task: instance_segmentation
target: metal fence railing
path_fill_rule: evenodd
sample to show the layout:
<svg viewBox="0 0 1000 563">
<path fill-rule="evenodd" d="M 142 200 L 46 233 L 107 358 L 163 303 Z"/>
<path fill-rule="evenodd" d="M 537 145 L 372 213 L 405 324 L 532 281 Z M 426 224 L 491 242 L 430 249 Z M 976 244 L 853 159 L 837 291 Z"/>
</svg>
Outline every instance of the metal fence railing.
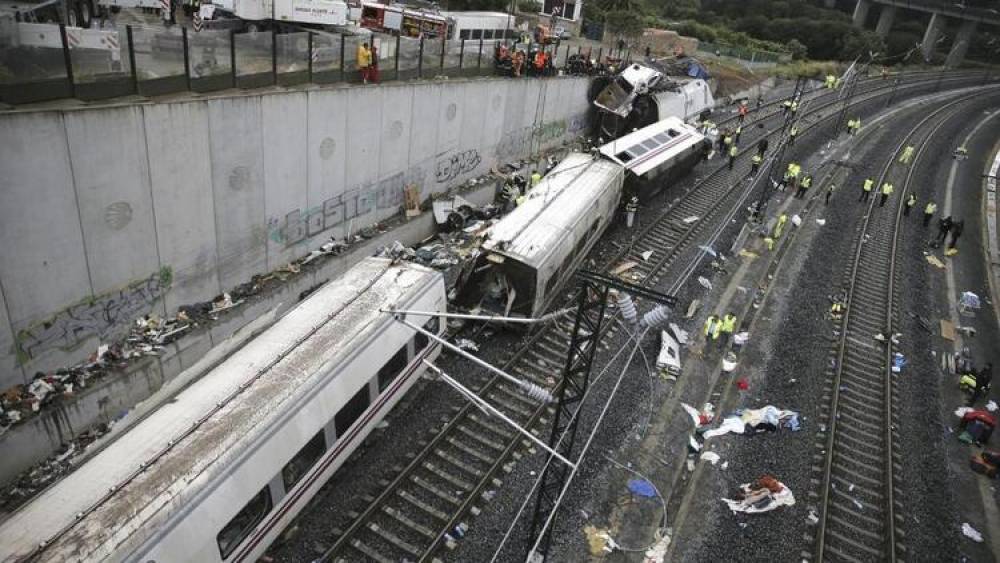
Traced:
<svg viewBox="0 0 1000 563">
<path fill-rule="evenodd" d="M 751 62 L 786 62 L 791 60 L 791 54 L 785 53 L 719 44 L 712 43 L 705 41 L 699 41 L 698 50 L 703 52 L 732 57 Z"/>
<path fill-rule="evenodd" d="M 464 40 L 418 39 L 380 34 L 343 34 L 315 31 L 284 33 L 201 29 L 198 33 L 181 26 L 162 27 L 125 25 L 98 29 L 83 29 L 54 24 L 21 23 L 0 21 L 0 102 L 14 105 L 65 98 L 97 100 L 129 95 L 152 96 L 188 91 L 207 92 L 231 88 L 247 89 L 275 85 L 287 86 L 305 83 L 361 82 L 356 60 L 357 47 L 363 42 L 374 43 L 378 62 L 378 81 L 425 78 L 492 75 L 500 73 L 494 61 L 499 40 Z M 580 48 L 556 43 L 542 47 L 558 69 L 564 67 L 573 52 L 592 57 L 593 51 L 581 53 Z M 627 53 L 597 50 L 596 57 L 627 58 Z"/>
</svg>

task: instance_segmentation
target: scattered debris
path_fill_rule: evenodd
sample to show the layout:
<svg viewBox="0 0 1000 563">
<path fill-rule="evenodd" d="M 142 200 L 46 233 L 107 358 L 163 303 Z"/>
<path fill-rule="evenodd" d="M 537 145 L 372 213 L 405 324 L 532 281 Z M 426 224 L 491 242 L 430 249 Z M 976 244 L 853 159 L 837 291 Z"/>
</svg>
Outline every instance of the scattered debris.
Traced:
<svg viewBox="0 0 1000 563">
<path fill-rule="evenodd" d="M 826 220 L 821 218 L 818 218 L 815 220 L 817 224 L 821 226 L 825 226 L 826 222 Z"/>
<path fill-rule="evenodd" d="M 938 259 L 935 255 L 927 255 L 926 258 L 927 262 L 936 267 L 940 269 L 944 269 L 946 268 L 945 264 Z"/>
<path fill-rule="evenodd" d="M 738 253 L 738 255 L 743 257 L 750 258 L 755 258 L 759 256 L 759 254 L 755 252 L 744 249 L 741 249 Z"/>
<path fill-rule="evenodd" d="M 708 254 L 713 257 L 713 258 L 718 256 L 718 254 L 711 246 L 707 245 L 700 245 L 698 248 L 700 249 L 707 254 Z"/>
<path fill-rule="evenodd" d="M 646 498 L 652 498 L 658 496 L 655 486 L 647 480 L 643 479 L 632 479 L 628 481 L 628 488 L 631 493 L 638 496 Z"/>
<path fill-rule="evenodd" d="M 681 367 L 678 341 L 667 330 L 661 330 L 661 348 L 656 361 L 656 367 L 663 373 L 677 377 L 681 372 Z"/>
<path fill-rule="evenodd" d="M 810 525 L 814 525 L 818 524 L 819 520 L 818 516 L 815 511 L 811 509 L 807 517 L 807 521 Z"/>
<path fill-rule="evenodd" d="M 719 427 L 705 432 L 704 437 L 709 438 L 730 433 L 743 434 L 749 430 L 755 433 L 765 431 L 775 431 L 781 428 L 786 428 L 796 432 L 801 429 L 797 411 L 783 410 L 769 405 L 762 408 L 737 411 L 735 415 L 726 417 Z"/>
<path fill-rule="evenodd" d="M 671 541 L 671 537 L 663 530 L 657 530 L 658 541 L 645 551 L 643 563 L 661 563 L 663 562 Z"/>
<path fill-rule="evenodd" d="M 974 528 L 968 523 L 962 523 L 962 533 L 967 537 L 975 542 L 979 543 L 983 543 L 983 537 L 981 533 Z"/>
<path fill-rule="evenodd" d="M 690 319 L 694 317 L 700 307 L 700 300 L 695 299 L 690 302 L 687 310 L 684 316 L 685 319 Z"/>
<path fill-rule="evenodd" d="M 942 319 L 940 322 L 940 328 L 941 336 L 945 339 L 951 341 L 955 341 L 955 325 L 950 321 Z"/>
<path fill-rule="evenodd" d="M 986 405 L 986 409 L 990 412 L 994 412 L 998 410 L 998 405 L 994 400 L 990 400 Z"/>
<path fill-rule="evenodd" d="M 682 407 L 690 416 L 696 428 L 709 424 L 714 419 L 714 406 L 710 403 L 706 403 L 700 412 L 688 404 L 682 403 Z"/>
<path fill-rule="evenodd" d="M 644 261 L 648 261 L 650 259 L 654 252 L 653 250 L 649 250 L 642 253 L 641 252 L 641 257 L 642 257 Z"/>
<path fill-rule="evenodd" d="M 797 227 L 801 226 L 802 222 L 801 218 L 798 214 L 794 214 L 791 219 L 792 224 Z"/>
<path fill-rule="evenodd" d="M 694 437 L 689 435 L 689 441 L 688 448 L 691 453 L 698 453 L 703 447 Z"/>
<path fill-rule="evenodd" d="M 689 225 L 696 222 L 700 219 L 700 217 L 691 215 L 693 216 L 689 216 L 682 220 L 682 222 Z"/>
<path fill-rule="evenodd" d="M 688 343 L 688 332 L 680 328 L 677 324 L 673 323 L 669 323 L 669 326 L 678 343 L 683 345 Z"/>
<path fill-rule="evenodd" d="M 765 475 L 750 483 L 741 485 L 740 490 L 736 495 L 736 499 L 722 499 L 733 513 L 740 512 L 751 514 L 767 512 L 782 506 L 791 506 L 795 504 L 795 499 L 790 489 L 770 475 Z"/>
<path fill-rule="evenodd" d="M 722 361 L 722 367 L 723 371 L 727 372 L 731 372 L 735 370 L 738 365 L 737 356 L 732 352 L 728 352 L 725 356 Z"/>
<path fill-rule="evenodd" d="M 617 545 L 608 533 L 606 529 L 599 529 L 592 525 L 588 525 L 584 528 L 584 532 L 587 538 L 588 546 L 591 555 L 595 556 L 599 556 L 605 553 L 610 553 L 617 549 Z"/>
<path fill-rule="evenodd" d="M 460 338 L 455 341 L 455 345 L 460 349 L 466 351 L 474 352 L 479 351 L 478 345 L 474 342 L 468 339 Z"/>
<path fill-rule="evenodd" d="M 699 276 L 698 279 L 699 284 L 701 285 L 706 289 L 710 291 L 712 290 L 712 284 L 708 279 L 703 276 Z"/>
<path fill-rule="evenodd" d="M 614 267 L 610 272 L 611 275 L 619 276 L 624 273 L 634 268 L 640 264 L 638 262 L 630 261 L 626 261 Z"/>
<path fill-rule="evenodd" d="M 707 461 L 714 466 L 719 462 L 721 458 L 717 453 L 713 452 L 703 452 L 700 457 L 700 459 Z"/>
<path fill-rule="evenodd" d="M 906 364 L 906 360 L 902 353 L 896 352 L 893 356 L 891 371 L 894 373 L 901 373 L 902 369 Z"/>
<path fill-rule="evenodd" d="M 744 377 L 736 380 L 734 383 L 740 391 L 747 391 L 749 388 L 749 381 Z"/>
</svg>

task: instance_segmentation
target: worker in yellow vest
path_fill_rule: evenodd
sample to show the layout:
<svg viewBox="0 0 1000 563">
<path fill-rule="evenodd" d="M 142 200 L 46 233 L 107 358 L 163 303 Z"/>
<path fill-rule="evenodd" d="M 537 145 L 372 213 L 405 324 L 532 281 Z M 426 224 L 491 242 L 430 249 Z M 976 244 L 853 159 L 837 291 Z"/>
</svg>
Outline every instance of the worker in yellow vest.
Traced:
<svg viewBox="0 0 1000 563">
<path fill-rule="evenodd" d="M 542 175 L 536 170 L 534 170 L 530 178 L 530 183 L 532 189 L 539 184 L 542 179 Z"/>
<path fill-rule="evenodd" d="M 736 328 L 736 316 L 729 312 L 723 318 L 721 322 L 721 337 L 719 340 L 719 344 L 720 348 L 724 348 L 726 344 L 731 338 Z"/>
<path fill-rule="evenodd" d="M 735 144 L 729 147 L 728 153 L 729 159 L 728 165 L 729 171 L 733 169 L 735 161 L 738 155 L 738 150 Z"/>
<path fill-rule="evenodd" d="M 902 153 L 899 158 L 899 162 L 907 166 L 911 161 L 913 157 L 915 151 L 913 146 L 907 145 L 904 149 Z"/>
<path fill-rule="evenodd" d="M 894 187 L 891 182 L 885 181 L 881 188 L 881 199 L 878 207 L 883 207 L 888 198 L 894 191 Z"/>
<path fill-rule="evenodd" d="M 915 194 L 911 193 L 908 197 L 904 207 L 904 216 L 908 216 L 911 210 L 915 206 L 917 202 L 917 198 Z"/>
<path fill-rule="evenodd" d="M 788 218 L 786 214 L 782 213 L 779 217 L 775 226 L 773 234 L 773 239 L 779 239 L 783 231 L 784 226 L 787 222 Z"/>
<path fill-rule="evenodd" d="M 722 326 L 722 324 L 718 316 L 713 314 L 706 319 L 704 326 L 704 333 L 707 347 L 708 342 L 715 341 L 719 338 Z"/>
<path fill-rule="evenodd" d="M 799 199 L 803 199 L 806 192 L 811 186 L 812 182 L 812 175 L 806 175 L 802 180 L 799 185 L 798 189 L 794 197 Z"/>
<path fill-rule="evenodd" d="M 751 160 L 752 169 L 751 167 L 751 175 L 755 175 L 759 169 L 763 161 L 763 156 L 759 153 L 755 153 Z"/>
<path fill-rule="evenodd" d="M 926 204 L 924 211 L 923 221 L 923 225 L 925 228 L 928 227 L 931 220 L 937 208 L 936 204 L 932 200 Z"/>
<path fill-rule="evenodd" d="M 874 181 L 871 177 L 867 177 L 864 181 L 861 195 L 858 201 L 869 201 L 874 185 Z"/>
</svg>

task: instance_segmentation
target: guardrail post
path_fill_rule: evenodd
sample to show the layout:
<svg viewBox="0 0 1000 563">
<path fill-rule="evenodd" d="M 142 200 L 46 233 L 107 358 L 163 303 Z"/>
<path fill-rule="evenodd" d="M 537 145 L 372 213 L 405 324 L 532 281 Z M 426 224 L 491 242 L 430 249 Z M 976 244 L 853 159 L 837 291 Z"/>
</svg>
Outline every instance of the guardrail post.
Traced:
<svg viewBox="0 0 1000 563">
<path fill-rule="evenodd" d="M 421 36 L 419 45 L 418 64 L 418 78 L 423 78 L 422 65 L 423 56 L 424 48 L 424 38 Z"/>
<path fill-rule="evenodd" d="M 398 34 L 395 39 L 396 43 L 394 62 L 394 69 L 395 79 L 398 80 L 399 78 L 399 67 L 400 55 L 401 39 Z"/>
<path fill-rule="evenodd" d="M 307 74 L 308 82 L 312 83 L 313 75 L 313 32 L 307 30 L 307 54 L 308 58 L 307 67 Z"/>
<path fill-rule="evenodd" d="M 191 90 L 190 62 L 188 37 L 187 28 L 182 27 L 182 43 L 184 62 L 184 70 L 187 90 Z"/>
<path fill-rule="evenodd" d="M 277 85 L 277 43 L 276 41 L 277 33 L 275 29 L 271 29 L 272 41 L 272 46 L 271 50 L 272 58 L 272 71 L 273 83 Z"/>
<path fill-rule="evenodd" d="M 126 25 L 126 37 L 131 77 L 133 88 L 133 93 L 138 94 L 139 92 L 138 81 L 138 77 L 136 65 L 136 60 L 134 48 L 133 30 L 131 25 Z"/>
<path fill-rule="evenodd" d="M 479 50 L 477 64 L 477 73 L 481 72 L 482 60 L 482 56 L 484 43 L 482 38 L 480 38 L 479 43 Z"/>
<path fill-rule="evenodd" d="M 464 49 L 465 39 L 459 39 L 460 43 L 459 65 L 459 69 L 460 73 L 464 63 Z M 985 84 L 985 79 L 984 82 Z"/>
<path fill-rule="evenodd" d="M 442 76 L 444 73 L 445 56 L 447 47 L 447 40 L 443 37 L 441 38 L 442 46 L 440 56 L 440 69 Z"/>
<path fill-rule="evenodd" d="M 68 42 L 66 27 L 64 24 L 59 24 L 59 28 L 61 39 L 66 74 L 69 86 L 70 97 L 75 97 L 75 85 L 71 57 Z"/>
<path fill-rule="evenodd" d="M 346 35 L 341 34 L 340 57 L 340 63 L 341 81 L 346 81 L 345 66 Z"/>
<path fill-rule="evenodd" d="M 231 76 L 231 87 L 235 88 L 237 84 L 237 74 L 236 53 L 235 38 L 236 36 L 235 29 L 230 29 L 229 38 L 230 36 L 230 54 Z"/>
</svg>

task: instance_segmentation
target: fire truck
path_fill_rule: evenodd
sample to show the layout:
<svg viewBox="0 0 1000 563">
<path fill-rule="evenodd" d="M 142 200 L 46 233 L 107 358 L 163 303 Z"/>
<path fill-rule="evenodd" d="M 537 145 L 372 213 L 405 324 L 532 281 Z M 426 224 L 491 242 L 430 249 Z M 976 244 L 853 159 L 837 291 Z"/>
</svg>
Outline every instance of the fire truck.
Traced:
<svg viewBox="0 0 1000 563">
<path fill-rule="evenodd" d="M 515 17 L 502 12 L 467 11 L 441 12 L 420 9 L 400 4 L 388 4 L 365 2 L 360 5 L 359 25 L 373 31 L 406 37 L 434 39 L 443 37 L 449 39 L 477 40 L 481 39 L 488 40 L 514 37 L 515 31 Z"/>
<path fill-rule="evenodd" d="M 334 30 L 348 24 L 348 7 L 345 1 L 337 0 L 203 0 L 199 10 L 199 16 L 205 28 L 213 29 L 234 28 L 242 28 L 248 31 L 257 31 L 275 26 L 281 28 L 283 23 Z"/>
</svg>

